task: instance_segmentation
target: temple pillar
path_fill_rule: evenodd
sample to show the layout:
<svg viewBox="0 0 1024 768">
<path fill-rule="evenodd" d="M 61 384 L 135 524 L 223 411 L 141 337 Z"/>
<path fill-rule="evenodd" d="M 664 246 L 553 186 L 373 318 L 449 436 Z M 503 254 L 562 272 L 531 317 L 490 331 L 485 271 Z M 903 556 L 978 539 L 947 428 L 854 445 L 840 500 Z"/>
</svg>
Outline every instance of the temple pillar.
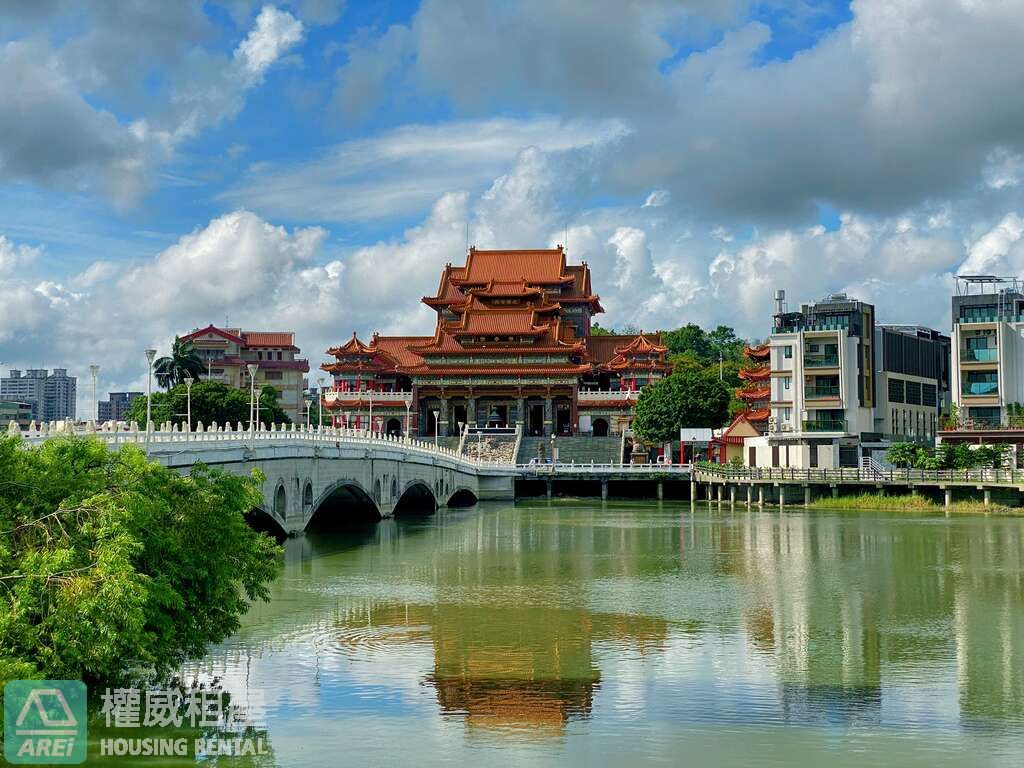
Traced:
<svg viewBox="0 0 1024 768">
<path fill-rule="evenodd" d="M 467 421 L 471 427 L 475 427 L 477 423 L 477 405 L 475 397 L 469 397 L 467 400 Z"/>
<path fill-rule="evenodd" d="M 449 436 L 449 402 L 447 398 L 442 397 L 439 408 L 440 412 L 438 430 L 439 436 L 444 437 Z"/>
<path fill-rule="evenodd" d="M 554 430 L 554 420 L 553 399 L 549 396 L 544 397 L 544 416 L 543 433 L 546 437 L 552 435 Z"/>
<path fill-rule="evenodd" d="M 518 422 L 522 434 L 526 434 L 527 424 L 527 399 L 522 397 L 517 398 L 518 411 L 518 415 L 517 424 Z"/>
</svg>

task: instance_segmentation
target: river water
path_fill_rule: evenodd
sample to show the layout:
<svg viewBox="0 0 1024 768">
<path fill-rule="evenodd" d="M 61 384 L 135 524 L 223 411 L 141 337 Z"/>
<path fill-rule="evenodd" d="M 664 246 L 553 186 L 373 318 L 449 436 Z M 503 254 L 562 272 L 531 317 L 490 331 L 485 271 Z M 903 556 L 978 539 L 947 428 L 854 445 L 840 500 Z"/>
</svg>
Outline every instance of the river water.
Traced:
<svg viewBox="0 0 1024 768">
<path fill-rule="evenodd" d="M 288 541 L 286 562 L 270 603 L 254 607 L 240 632 L 190 671 L 222 678 L 226 687 L 264 721 L 274 757 L 279 765 L 632 765 L 641 760 L 677 765 L 796 766 L 1020 766 L 1024 761 L 1024 518 L 906 516 L 889 513 L 749 512 L 665 502 L 487 504 L 412 521 L 392 520 L 344 533 Z"/>
</svg>

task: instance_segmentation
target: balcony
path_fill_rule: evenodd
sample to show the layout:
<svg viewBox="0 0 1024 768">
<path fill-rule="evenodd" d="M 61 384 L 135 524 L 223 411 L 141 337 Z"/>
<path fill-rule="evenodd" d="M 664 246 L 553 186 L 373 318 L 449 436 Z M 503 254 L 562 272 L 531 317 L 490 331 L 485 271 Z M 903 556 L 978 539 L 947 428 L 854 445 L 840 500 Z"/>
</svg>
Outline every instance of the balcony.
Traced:
<svg viewBox="0 0 1024 768">
<path fill-rule="evenodd" d="M 639 397 L 640 391 L 623 390 L 615 391 L 580 390 L 578 393 L 578 402 L 584 403 L 591 402 L 611 401 L 624 403 L 636 400 Z"/>
<path fill-rule="evenodd" d="M 837 385 L 833 386 L 825 385 L 818 385 L 813 387 L 809 387 L 805 389 L 805 399 L 812 399 L 835 398 L 840 397 L 840 387 Z"/>
<path fill-rule="evenodd" d="M 959 325 L 982 324 L 989 324 L 999 322 L 1014 322 L 1019 323 L 1024 322 L 1024 315 L 1014 314 L 999 314 L 993 313 L 991 314 L 957 318 L 953 321 Z"/>
<path fill-rule="evenodd" d="M 962 385 L 961 391 L 962 395 L 969 396 L 998 396 L 998 382 L 967 382 Z"/>
<path fill-rule="evenodd" d="M 412 402 L 412 393 L 400 391 L 376 391 L 372 390 L 352 391 L 342 391 L 326 390 L 324 394 L 324 401 L 329 404 L 336 401 L 355 402 L 370 404 L 388 405 L 397 404 L 403 405 Z"/>
<path fill-rule="evenodd" d="M 998 350 L 994 347 L 990 348 L 978 348 L 962 350 L 960 358 L 962 362 L 998 362 Z"/>
<path fill-rule="evenodd" d="M 839 367 L 839 360 L 838 355 L 825 355 L 821 356 L 804 356 L 804 368 L 816 368 Z"/>
<path fill-rule="evenodd" d="M 817 420 L 805 421 L 801 424 L 803 432 L 826 432 L 845 433 L 847 421 L 843 419 L 815 419 Z"/>
</svg>

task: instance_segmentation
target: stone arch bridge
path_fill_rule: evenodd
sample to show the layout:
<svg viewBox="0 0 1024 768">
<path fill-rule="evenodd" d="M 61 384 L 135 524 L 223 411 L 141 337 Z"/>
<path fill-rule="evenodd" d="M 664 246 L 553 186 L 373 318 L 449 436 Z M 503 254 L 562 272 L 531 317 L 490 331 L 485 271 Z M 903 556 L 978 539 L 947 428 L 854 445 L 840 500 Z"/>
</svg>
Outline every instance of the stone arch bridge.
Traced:
<svg viewBox="0 0 1024 768">
<path fill-rule="evenodd" d="M 113 449 L 125 444 L 136 444 L 164 466 L 187 473 L 197 461 L 238 475 L 248 475 L 257 468 L 265 475 L 263 511 L 286 533 L 303 532 L 314 518 L 330 524 L 323 516 L 348 515 L 387 517 L 404 512 L 432 512 L 441 506 L 469 504 L 481 499 L 513 499 L 515 465 L 479 461 L 429 442 L 343 429 L 302 429 L 249 431 L 224 429 L 181 433 L 174 428 L 149 432 L 134 430 L 126 432 L 89 430 L 88 434 L 104 441 Z M 43 426 L 21 434 L 30 445 L 64 433 Z"/>
</svg>

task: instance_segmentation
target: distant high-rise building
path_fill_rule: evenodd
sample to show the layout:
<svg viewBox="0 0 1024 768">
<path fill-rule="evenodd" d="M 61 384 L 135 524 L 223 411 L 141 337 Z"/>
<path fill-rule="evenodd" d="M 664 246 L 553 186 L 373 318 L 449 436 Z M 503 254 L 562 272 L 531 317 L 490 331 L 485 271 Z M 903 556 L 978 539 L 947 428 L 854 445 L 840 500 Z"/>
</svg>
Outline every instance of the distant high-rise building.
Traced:
<svg viewBox="0 0 1024 768">
<path fill-rule="evenodd" d="M 46 379 L 45 388 L 45 405 L 43 418 L 48 421 L 71 420 L 76 419 L 77 387 L 77 377 L 67 376 L 67 370 L 63 368 L 55 368 Z"/>
<path fill-rule="evenodd" d="M 142 396 L 143 392 L 110 392 L 108 400 L 98 402 L 98 422 L 103 423 L 110 421 L 123 421 L 132 402 L 137 398 Z"/>
<path fill-rule="evenodd" d="M 68 420 L 75 418 L 76 410 L 77 378 L 67 376 L 67 369 L 57 368 L 50 375 L 46 369 L 29 369 L 24 372 L 16 369 L 10 370 L 8 377 L 0 379 L 0 398 L 26 403 L 31 407 L 31 419 L 42 421 Z"/>
</svg>

